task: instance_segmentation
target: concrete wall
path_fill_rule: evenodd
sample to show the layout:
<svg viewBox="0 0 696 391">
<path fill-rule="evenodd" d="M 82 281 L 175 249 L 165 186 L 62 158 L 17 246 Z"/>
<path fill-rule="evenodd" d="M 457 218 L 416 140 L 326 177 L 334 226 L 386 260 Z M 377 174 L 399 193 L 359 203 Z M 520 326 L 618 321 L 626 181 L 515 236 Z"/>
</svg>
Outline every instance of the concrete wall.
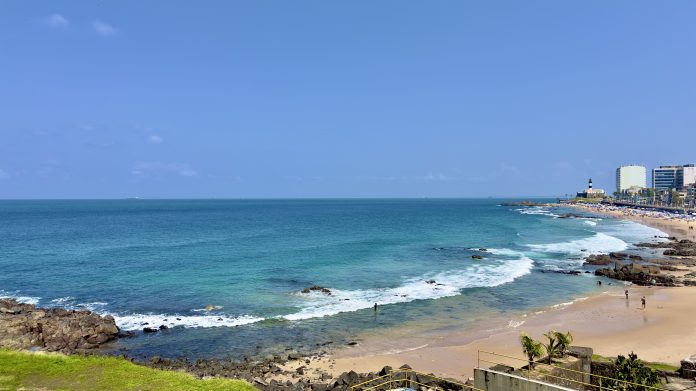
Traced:
<svg viewBox="0 0 696 391">
<path fill-rule="evenodd" d="M 571 389 L 560 386 L 533 380 L 528 380 L 522 377 L 486 369 L 474 368 L 474 386 L 478 389 L 486 391 L 571 391 Z"/>
</svg>

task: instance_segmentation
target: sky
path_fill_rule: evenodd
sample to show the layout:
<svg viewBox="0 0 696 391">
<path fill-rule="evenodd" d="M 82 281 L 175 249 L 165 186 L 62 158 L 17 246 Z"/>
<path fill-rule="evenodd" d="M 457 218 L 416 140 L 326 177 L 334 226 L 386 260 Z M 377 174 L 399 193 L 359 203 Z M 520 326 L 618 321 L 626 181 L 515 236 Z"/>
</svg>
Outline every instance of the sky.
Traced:
<svg viewBox="0 0 696 391">
<path fill-rule="evenodd" d="M 589 0 L 577 1 L 358 1 L 51 1 L 0 1 L 0 198 L 279 198 L 310 197 L 483 197 L 560 196 L 583 189 L 590 176 L 596 187 L 614 190 L 616 166 L 627 164 L 657 165 L 696 163 L 696 1 Z"/>
</svg>

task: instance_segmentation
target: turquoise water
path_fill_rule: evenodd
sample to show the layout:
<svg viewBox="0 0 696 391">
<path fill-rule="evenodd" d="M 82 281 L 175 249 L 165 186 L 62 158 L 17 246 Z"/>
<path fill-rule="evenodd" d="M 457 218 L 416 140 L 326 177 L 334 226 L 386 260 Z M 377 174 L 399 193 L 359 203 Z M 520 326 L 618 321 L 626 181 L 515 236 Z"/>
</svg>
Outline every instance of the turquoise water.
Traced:
<svg viewBox="0 0 696 391">
<path fill-rule="evenodd" d="M 0 201 L 0 295 L 42 305 L 89 309 L 114 316 L 122 330 L 140 330 L 145 326 L 166 325 L 171 328 L 159 334 L 120 340 L 116 347 L 140 354 L 217 356 L 255 354 L 288 345 L 310 348 L 332 341 L 343 341 L 365 330 L 374 330 L 434 318 L 455 324 L 470 321 L 481 311 L 513 311 L 561 302 L 597 289 L 593 275 L 571 276 L 544 271 L 581 270 L 582 258 L 586 253 L 624 250 L 632 243 L 652 238 L 663 233 L 634 223 L 609 219 L 557 219 L 563 209 L 502 207 L 499 199 L 421 199 L 417 200 L 176 200 Z M 314 283 L 332 289 L 332 294 L 300 292 Z M 381 305 L 377 316 L 371 308 L 374 303 Z M 484 255 L 484 260 L 472 260 L 474 254 Z"/>
</svg>

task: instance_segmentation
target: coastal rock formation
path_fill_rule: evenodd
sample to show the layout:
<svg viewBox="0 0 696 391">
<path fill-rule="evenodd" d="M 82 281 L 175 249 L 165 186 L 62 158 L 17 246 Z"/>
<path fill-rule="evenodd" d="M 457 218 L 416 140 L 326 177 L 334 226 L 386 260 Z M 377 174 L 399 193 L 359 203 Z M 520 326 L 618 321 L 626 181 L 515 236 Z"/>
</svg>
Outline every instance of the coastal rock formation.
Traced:
<svg viewBox="0 0 696 391">
<path fill-rule="evenodd" d="M 651 243 L 640 243 L 635 245 L 639 247 L 652 248 L 667 248 L 662 254 L 669 256 L 676 256 L 691 257 L 696 256 L 696 242 L 684 239 L 679 241 L 675 240 L 670 240 L 669 242 Z"/>
<path fill-rule="evenodd" d="M 302 293 L 309 293 L 313 291 L 318 291 L 325 294 L 330 295 L 331 295 L 331 290 L 327 288 L 317 285 L 315 285 L 310 287 L 302 289 Z"/>
<path fill-rule="evenodd" d="M 54 308 L 50 309 L 38 308 L 34 305 L 20 303 L 14 300 L 0 300 L 0 347 L 19 349 L 26 349 L 34 347 L 39 347 L 48 351 L 59 351 L 65 353 L 83 352 L 100 346 L 116 338 L 119 331 L 112 316 L 102 317 L 89 311 L 79 311 Z"/>
<path fill-rule="evenodd" d="M 584 264 L 587 265 L 600 266 L 604 266 L 612 264 L 618 261 L 627 260 L 642 261 L 643 259 L 641 256 L 637 255 L 618 252 L 612 252 L 608 254 L 595 254 L 588 256 L 585 260 Z"/>
<path fill-rule="evenodd" d="M 310 369 L 310 359 L 320 359 L 327 353 L 323 352 L 317 356 L 303 357 L 299 360 L 288 361 L 289 357 L 277 356 L 259 361 L 252 361 L 246 358 L 240 362 L 229 359 L 200 359 L 193 361 L 181 356 L 173 360 L 156 356 L 140 364 L 160 369 L 169 370 L 183 370 L 199 377 L 223 377 L 244 379 L 263 391 L 292 391 L 296 390 L 319 391 L 349 391 L 352 386 L 384 376 L 393 372 L 392 367 L 386 366 L 377 372 L 361 373 L 353 371 L 345 372 L 335 377 L 328 373 L 317 369 Z M 436 389 L 458 391 L 463 388 L 453 380 L 440 379 L 408 371 L 408 379 L 422 384 L 426 387 L 411 382 L 413 390 Z M 405 364 L 395 371 L 412 369 L 409 365 Z M 299 366 L 295 368 L 288 364 L 292 362 L 297 362 Z M 383 378 L 372 385 L 377 385 L 384 382 Z M 399 378 L 405 378 L 400 373 Z"/>
<path fill-rule="evenodd" d="M 660 274 L 660 270 L 658 266 L 648 265 L 643 265 L 636 263 L 632 263 L 621 265 L 618 261 L 614 268 L 607 268 L 597 269 L 594 273 L 598 276 L 603 276 L 624 281 L 629 281 L 637 285 L 649 285 L 676 286 L 678 282 L 674 276 Z"/>
</svg>

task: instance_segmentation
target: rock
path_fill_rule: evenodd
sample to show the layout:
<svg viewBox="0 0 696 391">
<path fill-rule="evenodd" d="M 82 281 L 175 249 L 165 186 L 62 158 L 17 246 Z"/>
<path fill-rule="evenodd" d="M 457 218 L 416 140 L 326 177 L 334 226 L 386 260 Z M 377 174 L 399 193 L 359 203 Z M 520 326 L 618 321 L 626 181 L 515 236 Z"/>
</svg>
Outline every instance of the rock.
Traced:
<svg viewBox="0 0 696 391">
<path fill-rule="evenodd" d="M 685 358 L 685 359 L 681 360 L 680 365 L 680 369 L 679 371 L 681 376 L 685 378 L 693 379 L 696 374 L 696 354 Z"/>
<path fill-rule="evenodd" d="M 306 288 L 305 288 L 300 292 L 305 293 L 309 293 L 313 291 L 319 291 L 325 294 L 330 295 L 331 295 L 331 290 L 327 288 L 318 285 L 314 285 L 314 286 Z"/>
<path fill-rule="evenodd" d="M 476 254 L 475 254 L 471 256 L 472 259 L 476 259 L 479 260 L 483 259 L 483 256 Z"/>
<path fill-rule="evenodd" d="M 431 279 L 432 280 L 426 280 L 425 282 L 428 284 L 436 284 L 436 281 Z"/>
<path fill-rule="evenodd" d="M 379 376 L 384 376 L 392 372 L 393 370 L 394 369 L 390 366 L 384 366 L 378 373 Z"/>
<path fill-rule="evenodd" d="M 159 330 L 164 330 L 168 329 L 168 326 L 164 325 L 160 325 L 159 328 Z"/>
<path fill-rule="evenodd" d="M 39 348 L 49 351 L 59 351 L 66 353 L 84 352 L 98 347 L 118 337 L 119 330 L 111 316 L 103 317 L 89 311 L 69 311 L 58 308 L 42 309 L 30 304 L 23 304 L 13 300 L 0 299 L 0 347 L 16 349 L 24 349 Z"/>
<path fill-rule="evenodd" d="M 411 366 L 407 364 L 404 364 L 398 368 L 401 370 L 412 370 L 412 367 Z"/>
<path fill-rule="evenodd" d="M 254 377 L 253 379 L 253 383 L 254 382 L 261 385 L 265 386 L 269 386 L 269 383 L 262 379 L 258 377 Z"/>
<path fill-rule="evenodd" d="M 346 344 L 349 346 L 353 346 L 358 345 L 358 342 L 354 341 L 351 341 Z"/>
<path fill-rule="evenodd" d="M 611 264 L 615 262 L 615 259 L 614 259 L 608 255 L 604 254 L 599 254 L 595 255 L 591 255 L 586 258 L 583 265 L 603 266 Z"/>
<path fill-rule="evenodd" d="M 156 333 L 158 330 L 159 329 L 147 327 L 144 327 L 143 330 L 144 333 Z"/>
<path fill-rule="evenodd" d="M 479 248 L 479 251 L 482 252 L 487 252 L 489 251 L 485 248 Z"/>
</svg>

